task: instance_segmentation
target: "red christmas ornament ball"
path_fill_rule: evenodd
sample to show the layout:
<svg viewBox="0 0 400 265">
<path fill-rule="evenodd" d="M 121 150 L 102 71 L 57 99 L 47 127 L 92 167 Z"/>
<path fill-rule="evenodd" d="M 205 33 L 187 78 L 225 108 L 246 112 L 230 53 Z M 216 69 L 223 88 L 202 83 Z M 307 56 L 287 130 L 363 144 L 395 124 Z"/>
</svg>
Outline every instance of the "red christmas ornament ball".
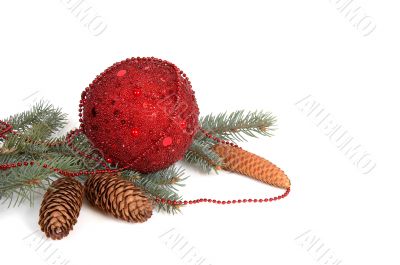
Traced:
<svg viewBox="0 0 400 265">
<path fill-rule="evenodd" d="M 80 107 L 81 125 L 82 130 L 92 143 L 102 154 L 106 160 L 124 167 L 144 173 L 157 171 L 166 168 L 182 158 L 190 145 L 198 128 L 198 119 L 199 111 L 191 84 L 186 75 L 170 62 L 154 58 L 132 58 L 114 64 L 97 77 L 82 94 Z"/>
</svg>

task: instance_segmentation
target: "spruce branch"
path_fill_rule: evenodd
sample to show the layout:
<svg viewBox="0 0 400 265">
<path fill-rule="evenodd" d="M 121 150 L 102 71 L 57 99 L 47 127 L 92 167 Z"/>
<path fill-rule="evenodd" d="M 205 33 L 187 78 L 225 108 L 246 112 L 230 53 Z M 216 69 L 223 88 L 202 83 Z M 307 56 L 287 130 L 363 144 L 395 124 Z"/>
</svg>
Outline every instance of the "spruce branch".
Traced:
<svg viewBox="0 0 400 265">
<path fill-rule="evenodd" d="M 100 150 L 96 149 L 87 137 L 83 134 L 80 134 L 74 138 L 72 143 L 74 147 L 75 148 L 71 148 L 71 147 L 67 145 L 59 147 L 59 151 L 70 152 L 76 156 L 80 157 L 83 162 L 86 166 L 87 168 L 91 168 L 94 169 L 99 167 L 100 166 L 100 162 L 104 162 L 104 159 L 102 154 Z M 86 156 L 83 156 L 82 153 L 86 154 Z M 66 149 L 63 148 L 65 147 Z"/>
<path fill-rule="evenodd" d="M 145 175 L 143 179 L 144 179 L 157 185 L 164 186 L 165 186 L 173 190 L 177 190 L 176 186 L 180 186 L 181 187 L 185 185 L 182 183 L 187 177 L 184 176 L 184 170 L 182 167 L 178 167 L 174 165 L 173 165 L 165 169 L 151 173 Z"/>
<path fill-rule="evenodd" d="M 44 101 L 40 101 L 34 105 L 31 109 L 12 116 L 7 119 L 6 118 L 6 122 L 12 125 L 13 129 L 19 132 L 29 132 L 35 136 L 42 140 L 46 139 L 56 132 L 63 128 L 66 124 L 66 114 L 62 113 L 61 108 L 56 108 L 51 104 Z M 34 134 L 35 130 L 39 133 Z"/>
<path fill-rule="evenodd" d="M 195 139 L 185 154 L 184 160 L 189 163 L 199 167 L 203 170 L 208 173 L 213 169 L 215 170 L 216 168 L 221 167 L 223 163 L 221 158 L 212 149 L 212 143 L 206 141 L 202 141 Z"/>
<path fill-rule="evenodd" d="M 0 194 L 2 194 L 3 202 L 9 201 L 9 207 L 14 200 L 14 206 L 19 206 L 23 201 L 28 200 L 32 206 L 34 195 L 40 191 L 47 188 L 54 178 L 61 177 L 49 168 L 58 168 L 69 171 L 76 171 L 84 168 L 78 157 L 70 157 L 57 154 L 53 154 L 52 156 L 48 155 L 48 157 L 36 160 L 34 164 L 28 166 L 11 168 L 7 170 L 0 171 Z M 23 161 L 21 156 L 17 158 L 12 156 L 7 159 L 6 163 L 9 163 L 13 161 Z M 47 168 L 43 167 L 44 163 L 49 167 Z"/>
<path fill-rule="evenodd" d="M 146 193 L 154 202 L 156 205 L 156 210 L 174 214 L 180 211 L 180 205 L 172 205 L 159 202 L 155 202 L 156 198 L 160 198 L 173 201 L 182 199 L 177 192 L 177 186 L 183 186 L 182 180 L 183 182 L 187 177 L 184 176 L 184 170 L 181 168 L 173 165 L 168 168 L 157 172 L 147 174 L 143 174 L 133 171 L 127 171 L 122 172 L 122 177 L 134 183 L 138 187 L 142 188 Z"/>
<path fill-rule="evenodd" d="M 66 124 L 66 114 L 62 113 L 61 110 L 46 102 L 41 101 L 35 104 L 30 110 L 11 116 L 5 121 L 12 126 L 15 133 L 8 134 L 6 139 L 4 140 L 2 149 L 13 150 L 17 152 L 39 153 L 46 152 L 51 144 L 57 142 L 61 142 L 64 138 L 52 138 L 51 136 L 63 128 Z"/>
<path fill-rule="evenodd" d="M 271 132 L 274 128 L 276 122 L 276 118 L 271 113 L 262 111 L 251 111 L 246 113 L 243 109 L 229 114 L 227 112 L 216 115 L 210 114 L 204 117 L 200 118 L 199 123 L 202 128 L 212 134 L 222 139 L 235 142 L 236 141 L 246 141 L 245 136 L 256 137 L 259 135 L 266 136 L 271 136 Z M 198 138 L 204 141 L 204 136 L 198 136 Z"/>
</svg>

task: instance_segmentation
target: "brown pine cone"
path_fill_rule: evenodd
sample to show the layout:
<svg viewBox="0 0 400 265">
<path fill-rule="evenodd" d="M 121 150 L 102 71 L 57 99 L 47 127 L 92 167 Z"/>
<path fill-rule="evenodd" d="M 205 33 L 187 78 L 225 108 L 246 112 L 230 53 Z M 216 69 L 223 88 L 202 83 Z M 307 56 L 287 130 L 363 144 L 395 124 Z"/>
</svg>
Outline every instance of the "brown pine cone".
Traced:
<svg viewBox="0 0 400 265">
<path fill-rule="evenodd" d="M 278 167 L 269 161 L 263 158 L 237 147 L 232 146 L 225 144 L 217 144 L 212 148 L 224 161 L 223 169 L 248 176 L 254 178 L 263 182 L 277 187 L 286 189 L 290 187 L 290 180 L 282 170 Z"/>
<path fill-rule="evenodd" d="M 130 222 L 144 222 L 152 216 L 152 204 L 148 198 L 144 194 L 141 189 L 137 188 L 130 182 L 114 175 L 106 175 L 98 174 L 90 177 L 85 184 L 85 193 L 88 200 L 92 205 L 117 218 Z"/>
<path fill-rule="evenodd" d="M 41 205 L 39 217 L 39 224 L 43 232 L 49 237 L 53 239 L 60 239 L 68 235 L 69 231 L 73 229 L 73 226 L 77 221 L 82 204 L 83 201 L 84 189 L 83 185 L 75 179 L 67 177 L 62 177 L 55 181 L 54 181 L 45 194 Z"/>
</svg>

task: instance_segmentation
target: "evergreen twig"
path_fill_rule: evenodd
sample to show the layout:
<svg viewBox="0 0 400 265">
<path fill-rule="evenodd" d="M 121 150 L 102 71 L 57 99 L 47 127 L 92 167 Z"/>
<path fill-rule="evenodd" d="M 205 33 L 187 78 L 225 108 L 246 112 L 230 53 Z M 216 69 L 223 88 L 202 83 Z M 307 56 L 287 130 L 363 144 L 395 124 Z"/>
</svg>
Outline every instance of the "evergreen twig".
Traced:
<svg viewBox="0 0 400 265">
<path fill-rule="evenodd" d="M 217 153 L 212 150 L 212 143 L 206 141 L 202 141 L 195 139 L 185 154 L 184 159 L 187 163 L 193 164 L 199 167 L 203 170 L 209 173 L 213 169 L 215 169 L 222 166 L 222 160 Z"/>
<path fill-rule="evenodd" d="M 40 159 L 36 161 L 34 165 L 25 167 L 17 167 L 1 172 L 0 179 L 0 193 L 2 194 L 4 201 L 9 201 L 9 207 L 14 201 L 14 206 L 20 205 L 24 200 L 28 200 L 32 205 L 34 194 L 43 189 L 46 189 L 52 180 L 60 176 L 50 169 L 51 167 L 59 168 L 70 171 L 76 171 L 83 168 L 79 158 L 73 157 L 68 157 L 56 154 L 46 159 Z M 49 168 L 44 168 L 42 164 L 47 164 Z"/>
<path fill-rule="evenodd" d="M 271 113 L 262 111 L 251 111 L 246 113 L 243 109 L 229 114 L 227 112 L 216 115 L 210 114 L 201 118 L 199 122 L 201 127 L 212 134 L 222 139 L 235 142 L 236 141 L 246 141 L 245 136 L 256 137 L 259 135 L 266 136 L 271 136 L 271 132 L 275 129 L 276 118 Z M 204 140 L 204 136 L 201 135 L 197 137 Z"/>
<path fill-rule="evenodd" d="M 184 170 L 181 168 L 173 165 L 168 168 L 154 173 L 146 174 L 141 174 L 137 172 L 133 171 L 126 171 L 122 172 L 122 177 L 128 180 L 133 182 L 136 186 L 142 188 L 156 204 L 156 210 L 174 214 L 180 211 L 180 205 L 173 205 L 162 203 L 155 202 L 155 198 L 162 198 L 166 200 L 179 200 L 183 199 L 177 193 L 178 190 L 176 186 L 183 186 L 182 181 L 188 177 L 184 177 Z"/>
<path fill-rule="evenodd" d="M 12 116 L 7 119 L 6 118 L 6 122 L 12 125 L 13 129 L 19 132 L 23 132 L 27 135 L 32 134 L 29 136 L 36 136 L 36 138 L 43 140 L 47 139 L 54 133 L 60 130 L 66 125 L 67 121 L 67 115 L 63 113 L 60 108 L 56 108 L 51 104 L 44 101 L 40 101 L 32 107 L 29 111 L 25 111 L 18 114 Z M 34 134 L 35 131 L 38 134 Z"/>
</svg>

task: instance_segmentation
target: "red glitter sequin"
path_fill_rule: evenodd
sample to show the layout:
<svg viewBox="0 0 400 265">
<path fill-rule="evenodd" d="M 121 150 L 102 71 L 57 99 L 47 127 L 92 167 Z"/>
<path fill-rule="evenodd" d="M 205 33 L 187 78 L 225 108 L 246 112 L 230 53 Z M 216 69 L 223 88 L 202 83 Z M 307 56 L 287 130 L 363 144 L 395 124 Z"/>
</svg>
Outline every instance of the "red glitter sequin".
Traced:
<svg viewBox="0 0 400 265">
<path fill-rule="evenodd" d="M 172 143 L 173 142 L 171 137 L 168 137 L 164 138 L 162 143 L 164 147 L 171 145 Z"/>
<path fill-rule="evenodd" d="M 120 77 L 124 76 L 125 75 L 127 71 L 125 70 L 120 70 L 119 72 L 118 70 L 117 76 Z"/>
</svg>

